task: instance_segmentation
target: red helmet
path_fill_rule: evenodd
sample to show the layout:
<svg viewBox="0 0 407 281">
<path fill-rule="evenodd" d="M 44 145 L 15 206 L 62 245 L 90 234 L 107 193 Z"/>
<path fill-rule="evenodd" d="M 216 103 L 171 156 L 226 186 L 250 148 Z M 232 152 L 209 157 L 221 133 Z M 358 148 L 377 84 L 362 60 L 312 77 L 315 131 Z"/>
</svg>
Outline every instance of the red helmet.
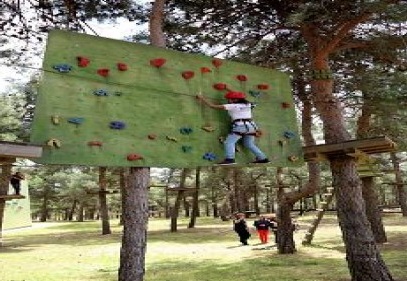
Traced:
<svg viewBox="0 0 407 281">
<path fill-rule="evenodd" d="M 224 97 L 227 99 L 242 99 L 246 98 L 245 94 L 241 92 L 238 92 L 230 91 L 226 93 Z"/>
</svg>

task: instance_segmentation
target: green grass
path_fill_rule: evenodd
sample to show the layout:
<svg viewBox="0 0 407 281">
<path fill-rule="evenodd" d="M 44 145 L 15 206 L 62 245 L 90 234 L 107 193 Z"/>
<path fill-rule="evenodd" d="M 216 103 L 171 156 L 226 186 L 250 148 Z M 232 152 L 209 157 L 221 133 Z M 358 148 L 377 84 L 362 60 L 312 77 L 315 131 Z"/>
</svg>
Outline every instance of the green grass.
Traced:
<svg viewBox="0 0 407 281">
<path fill-rule="evenodd" d="M 199 281 L 256 281 L 260 280 L 277 281 L 342 281 L 350 279 L 345 258 L 341 235 L 334 215 L 329 215 L 323 219 L 321 227 L 317 230 L 312 247 L 303 247 L 300 242 L 306 230 L 305 224 L 312 220 L 311 215 L 299 218 L 300 230 L 295 233 L 298 252 L 293 255 L 278 255 L 275 248 L 266 248 L 258 244 L 256 235 L 252 236 L 250 246 L 240 247 L 235 234 L 231 229 L 231 223 L 209 218 L 198 218 L 197 227 L 193 229 L 187 229 L 188 219 L 179 220 L 178 233 L 169 233 L 169 220 L 159 219 L 151 219 L 149 225 L 145 281 L 171 281 L 176 280 Z M 101 235 L 101 222 L 63 222 L 35 223 L 33 228 L 3 232 L 3 246 L 0 250 L 0 281 L 83 281 L 87 280 L 108 281 L 117 280 L 121 239 L 121 228 L 115 220 L 111 223 L 112 235 Z M 407 280 L 407 250 L 407 219 L 397 214 L 383 217 L 389 242 L 380 246 L 384 260 L 397 281 Z"/>
</svg>

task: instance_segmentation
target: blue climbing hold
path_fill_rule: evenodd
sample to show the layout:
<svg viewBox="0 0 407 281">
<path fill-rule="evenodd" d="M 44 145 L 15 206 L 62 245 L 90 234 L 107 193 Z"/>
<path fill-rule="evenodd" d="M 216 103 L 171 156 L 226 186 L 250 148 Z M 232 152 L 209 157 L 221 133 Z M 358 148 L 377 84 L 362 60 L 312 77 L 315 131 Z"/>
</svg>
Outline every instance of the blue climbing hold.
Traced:
<svg viewBox="0 0 407 281">
<path fill-rule="evenodd" d="M 204 160 L 212 161 L 216 160 L 217 157 L 216 156 L 213 152 L 208 152 L 204 154 L 203 157 Z"/>
<path fill-rule="evenodd" d="M 112 121 L 109 126 L 111 129 L 115 129 L 120 130 L 125 128 L 125 123 L 121 121 Z"/>
<path fill-rule="evenodd" d="M 285 131 L 284 133 L 284 137 L 290 139 L 295 137 L 295 133 L 290 131 Z"/>
<path fill-rule="evenodd" d="M 193 131 L 193 129 L 189 127 L 184 127 L 180 128 L 180 133 L 183 134 L 191 134 Z"/>
<path fill-rule="evenodd" d="M 68 64 L 56 64 L 58 65 L 54 65 L 53 68 L 54 69 L 61 73 L 67 73 L 71 71 L 72 70 L 72 66 Z"/>
<path fill-rule="evenodd" d="M 82 117 L 71 117 L 73 118 L 69 118 L 68 121 L 70 123 L 74 124 L 79 125 L 83 123 L 85 119 Z"/>
<path fill-rule="evenodd" d="M 99 96 L 108 96 L 109 94 L 107 90 L 101 89 L 96 90 L 94 91 L 94 95 Z"/>
</svg>

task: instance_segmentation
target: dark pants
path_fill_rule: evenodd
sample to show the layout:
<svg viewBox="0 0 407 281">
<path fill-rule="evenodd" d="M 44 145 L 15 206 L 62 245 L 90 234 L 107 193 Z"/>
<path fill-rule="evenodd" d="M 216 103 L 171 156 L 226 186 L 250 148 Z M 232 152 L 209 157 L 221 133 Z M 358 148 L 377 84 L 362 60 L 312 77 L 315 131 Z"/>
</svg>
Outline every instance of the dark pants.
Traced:
<svg viewBox="0 0 407 281">
<path fill-rule="evenodd" d="M 14 188 L 15 192 L 16 195 L 20 195 L 20 193 L 21 187 L 19 181 L 18 183 L 11 183 L 12 187 Z"/>
<path fill-rule="evenodd" d="M 242 232 L 237 232 L 239 236 L 240 240 L 240 242 L 244 245 L 248 245 L 248 242 L 247 241 L 250 237 L 251 236 L 249 232 L 245 231 L 240 231 Z"/>
</svg>

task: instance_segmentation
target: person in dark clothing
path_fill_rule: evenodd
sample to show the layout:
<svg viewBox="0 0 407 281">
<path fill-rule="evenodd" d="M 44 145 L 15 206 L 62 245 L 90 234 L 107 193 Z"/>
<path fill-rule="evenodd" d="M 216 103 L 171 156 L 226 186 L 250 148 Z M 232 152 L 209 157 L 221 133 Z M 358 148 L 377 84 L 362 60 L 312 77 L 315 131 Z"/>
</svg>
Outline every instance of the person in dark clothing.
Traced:
<svg viewBox="0 0 407 281">
<path fill-rule="evenodd" d="M 254 225 L 258 234 L 260 240 L 262 244 L 268 244 L 269 230 L 271 226 L 271 222 L 264 217 L 265 216 L 260 216 L 259 219 L 254 222 Z"/>
<path fill-rule="evenodd" d="M 24 180 L 25 177 L 24 176 L 21 172 L 16 172 L 11 176 L 10 183 L 12 186 L 14 190 L 16 195 L 20 195 L 21 185 L 21 180 Z"/>
<path fill-rule="evenodd" d="M 275 215 L 273 215 L 269 217 L 268 220 L 270 224 L 270 228 L 273 233 L 275 237 L 275 243 L 277 246 L 278 242 L 278 237 L 277 233 L 278 227 L 277 219 L 276 219 Z"/>
<path fill-rule="evenodd" d="M 248 240 L 249 239 L 251 235 L 248 229 L 247 222 L 246 224 L 245 218 L 245 214 L 241 213 L 237 213 L 236 216 L 237 217 L 233 220 L 234 226 L 234 231 L 238 234 L 240 241 L 243 245 L 248 245 L 247 239 Z"/>
</svg>

